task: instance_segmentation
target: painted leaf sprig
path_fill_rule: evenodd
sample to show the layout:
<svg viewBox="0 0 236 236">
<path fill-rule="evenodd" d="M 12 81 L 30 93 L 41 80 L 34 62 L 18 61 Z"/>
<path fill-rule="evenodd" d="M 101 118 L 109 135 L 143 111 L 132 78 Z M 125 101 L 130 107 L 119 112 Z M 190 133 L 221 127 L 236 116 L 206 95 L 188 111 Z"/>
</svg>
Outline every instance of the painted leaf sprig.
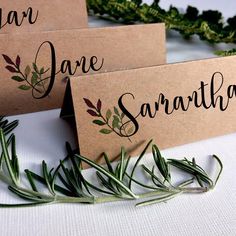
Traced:
<svg viewBox="0 0 236 236">
<path fill-rule="evenodd" d="M 107 109 L 107 110 L 103 115 L 102 108 L 102 103 L 100 99 L 98 100 L 96 105 L 93 104 L 89 99 L 85 98 L 84 97 L 84 101 L 88 108 L 87 113 L 91 116 L 95 118 L 93 121 L 94 124 L 100 126 L 100 129 L 101 128 L 99 132 L 103 134 L 109 134 L 114 133 L 119 136 L 128 138 L 131 142 L 129 136 L 133 133 L 134 129 L 129 123 L 124 121 L 125 116 L 124 113 L 120 112 L 118 108 L 114 107 L 111 111 L 111 109 Z"/>
<path fill-rule="evenodd" d="M 28 64 L 23 71 L 21 68 L 21 59 L 19 55 L 16 58 L 15 62 L 8 56 L 4 54 L 2 55 L 7 65 L 5 68 L 11 73 L 14 74 L 11 78 L 13 80 L 19 83 L 23 83 L 18 87 L 21 90 L 27 91 L 31 89 L 36 91 L 41 94 L 41 93 L 45 92 L 46 88 L 45 87 L 48 81 L 48 77 L 44 78 L 44 74 L 48 71 L 45 71 L 44 67 L 43 67 L 39 69 L 37 65 L 34 63 L 32 63 L 32 67 L 31 68 Z"/>
<path fill-rule="evenodd" d="M 21 182 L 22 176 L 20 174 L 19 159 L 16 152 L 16 139 L 14 134 L 10 134 L 18 123 L 15 121 L 10 123 L 1 116 L 0 131 L 0 143 L 1 153 L 0 165 L 0 180 L 6 184 L 11 192 L 25 201 L 19 204 L 0 204 L 0 207 L 28 207 L 48 204 L 71 203 L 85 203 L 92 204 L 128 200 L 138 201 L 137 206 L 144 206 L 167 201 L 180 195 L 186 193 L 204 193 L 214 188 L 223 170 L 223 164 L 217 156 L 213 155 L 220 168 L 215 181 L 212 180 L 203 168 L 198 165 L 194 159 L 191 161 L 186 158 L 182 160 L 174 159 L 170 159 L 166 160 L 161 154 L 157 146 L 150 141 L 133 164 L 131 162 L 127 151 L 121 147 L 120 157 L 117 163 L 112 163 L 106 153 L 103 154 L 105 165 L 101 165 L 81 155 L 77 150 L 73 150 L 68 142 L 66 146 L 68 154 L 56 167 L 50 168 L 46 162 L 42 160 L 41 171 L 40 175 L 28 169 L 25 170 L 25 179 L 29 182 L 26 186 Z M 174 185 L 171 180 L 170 165 L 179 169 L 183 175 L 186 173 L 191 175 L 192 179 L 186 179 L 182 182 Z M 87 164 L 96 170 L 97 182 L 88 180 L 84 174 L 83 168 L 83 164 Z M 153 151 L 153 161 L 154 165 L 151 169 L 147 166 L 140 163 L 150 146 Z M 136 175 L 138 170 L 144 171 L 146 178 L 140 182 Z M 94 106 L 91 102 L 87 101 L 91 109 L 99 110 L 101 102 Z M 134 191 L 133 184 L 140 187 L 139 193 Z M 38 184 L 45 186 L 46 190 L 42 190 L 38 188 Z M 7 138 L 6 134 L 11 135 Z M 7 168 L 2 169 L 3 165 Z M 144 192 L 140 193 L 141 188 Z"/>
</svg>

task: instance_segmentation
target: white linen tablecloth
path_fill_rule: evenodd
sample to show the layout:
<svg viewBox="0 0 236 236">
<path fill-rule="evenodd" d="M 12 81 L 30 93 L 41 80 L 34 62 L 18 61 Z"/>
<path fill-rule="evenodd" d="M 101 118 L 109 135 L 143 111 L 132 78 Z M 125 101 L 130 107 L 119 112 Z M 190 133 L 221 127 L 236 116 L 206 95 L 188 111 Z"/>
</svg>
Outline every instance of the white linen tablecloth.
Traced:
<svg viewBox="0 0 236 236">
<path fill-rule="evenodd" d="M 121 202 L 93 205 L 63 204 L 21 209 L 0 209 L 0 219 L 1 225 L 0 236 L 23 236 L 32 235 L 37 236 L 54 235 L 58 236 L 99 235 L 171 235 L 175 236 L 216 235 L 236 235 L 236 183 L 235 179 L 236 165 L 236 133 L 164 150 L 163 155 L 169 157 L 196 157 L 196 160 L 213 174 L 209 159 L 209 154 L 217 154 L 224 164 L 223 174 L 215 190 L 206 194 L 196 195 L 191 194 L 183 195 L 166 203 L 136 209 L 133 202 Z M 18 155 L 22 172 L 27 168 L 39 171 L 39 165 L 44 159 L 51 166 L 55 166 L 65 155 L 64 145 L 65 141 L 75 142 L 72 131 L 64 121 L 59 119 L 59 110 L 54 110 L 10 117 L 9 120 L 20 119 L 20 124 L 16 131 Z M 185 41 L 176 32 L 170 32 L 167 41 L 168 63 L 173 62 L 213 57 L 213 51 L 228 47 L 223 44 L 215 46 L 202 42 L 195 37 L 189 41 Z M 15 198 L 7 190 L 6 185 L 0 183 L 0 202 L 16 202 Z M 230 7 L 230 3 L 235 5 L 235 1 L 229 1 L 226 6 L 222 6 L 221 1 L 208 1 L 230 16 L 235 8 Z M 110 25 L 110 24 L 90 16 L 90 26 Z M 185 7 L 187 1 L 178 1 L 178 7 Z M 201 2 L 201 8 L 208 4 L 203 1 L 197 1 L 198 7 Z M 146 155 L 146 162 L 150 161 L 150 155 Z M 93 170 L 87 170 L 89 175 Z M 166 5 L 172 1 L 166 1 Z"/>
</svg>

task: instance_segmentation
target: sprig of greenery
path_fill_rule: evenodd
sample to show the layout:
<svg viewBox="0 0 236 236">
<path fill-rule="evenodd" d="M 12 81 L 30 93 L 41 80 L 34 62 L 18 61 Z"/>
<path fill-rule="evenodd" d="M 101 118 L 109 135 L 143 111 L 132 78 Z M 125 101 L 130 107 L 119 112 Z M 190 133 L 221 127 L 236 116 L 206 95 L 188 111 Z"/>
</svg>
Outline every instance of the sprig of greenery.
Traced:
<svg viewBox="0 0 236 236">
<path fill-rule="evenodd" d="M 134 129 L 135 128 L 131 126 L 131 122 L 125 122 L 124 120 L 125 116 L 123 112 L 119 111 L 118 107 L 114 107 L 113 112 L 111 109 L 107 109 L 105 113 L 103 114 L 102 108 L 103 105 L 101 100 L 99 98 L 95 106 L 92 101 L 91 102 L 88 98 L 84 98 L 84 101 L 88 109 L 87 112 L 89 115 L 93 117 L 93 124 L 99 126 L 100 130 L 99 132 L 102 134 L 107 135 L 114 133 L 120 137 L 123 137 L 128 138 L 129 141 L 132 142 L 129 136 L 133 133 Z"/>
<path fill-rule="evenodd" d="M 45 92 L 46 88 L 45 87 L 49 77 L 43 78 L 44 74 L 48 72 L 48 68 L 46 71 L 44 67 L 43 66 L 40 70 L 36 64 L 37 63 L 32 63 L 32 69 L 28 64 L 23 70 L 22 68 L 21 61 L 21 57 L 18 55 L 15 60 L 11 59 L 8 55 L 2 54 L 3 58 L 7 64 L 5 68 L 11 73 L 14 75 L 10 78 L 13 80 L 21 84 L 18 88 L 23 91 L 27 91 L 31 89 L 37 91 L 38 93 L 42 93 Z"/>
<path fill-rule="evenodd" d="M 111 0 L 86 0 L 90 15 L 96 15 L 109 20 L 120 22 L 128 24 L 141 22 L 146 23 L 155 23 L 164 22 L 168 30 L 171 29 L 178 31 L 184 38 L 188 39 L 194 34 L 198 35 L 201 40 L 205 40 L 211 43 L 236 43 L 236 16 L 229 18 L 225 23 L 221 12 L 212 10 L 204 11 L 200 14 L 197 8 L 190 6 L 186 9 L 185 13 L 182 13 L 175 7 L 171 5 L 168 11 L 160 7 L 159 0 L 154 0 L 152 4 L 142 3 L 142 0 L 121 0 L 117 1 Z"/>
<path fill-rule="evenodd" d="M 228 50 L 219 50 L 215 52 L 215 55 L 220 56 L 232 56 L 236 55 L 236 48 Z"/>
<path fill-rule="evenodd" d="M 15 120 L 15 121 L 8 123 L 10 122 L 6 119 L 5 118 L 4 116 L 0 116 L 0 130 L 1 128 L 5 136 L 6 135 L 7 135 L 11 133 L 18 125 L 18 120 Z"/>
<path fill-rule="evenodd" d="M 16 143 L 14 133 L 7 139 L 6 134 L 16 126 L 17 122 L 8 123 L 1 116 L 0 131 L 0 140 L 2 152 L 1 157 L 1 162 L 0 179 L 8 185 L 8 189 L 13 193 L 27 202 L 20 204 L 0 204 L 0 207 L 28 207 L 48 204 L 63 203 L 85 203 L 92 204 L 110 202 L 124 200 L 134 200 L 141 199 L 135 206 L 144 206 L 167 201 L 181 194 L 188 193 L 204 193 L 214 188 L 222 172 L 223 166 L 219 158 L 213 155 L 220 168 L 215 181 L 213 181 L 205 171 L 196 163 L 195 159 L 189 160 L 185 158 L 184 160 L 170 159 L 166 160 L 161 154 L 157 146 L 152 144 L 152 140 L 148 143 L 134 164 L 130 164 L 130 158 L 127 152 L 123 147 L 121 151 L 118 163 L 112 163 L 105 152 L 103 155 L 105 166 L 98 164 L 91 160 L 79 154 L 76 150 L 74 152 L 68 142 L 66 146 L 68 154 L 65 159 L 61 160 L 59 164 L 56 168 L 49 168 L 44 160 L 41 166 L 42 171 L 41 175 L 29 170 L 25 170 L 25 176 L 28 181 L 28 186 L 23 186 L 20 180 L 20 173 L 16 151 Z M 174 166 L 184 173 L 189 173 L 192 177 L 177 185 L 172 183 L 171 169 L 170 166 Z M 94 168 L 98 179 L 98 183 L 92 183 L 87 180 L 84 174 L 83 167 L 84 163 Z M 154 165 L 151 170 L 146 166 L 140 163 L 150 146 L 152 149 Z M 135 174 L 138 170 L 145 174 L 146 178 L 145 182 L 140 181 Z M 40 192 L 37 187 L 38 183 L 42 184 L 46 187 L 47 191 Z M 140 194 L 134 191 L 133 185 L 139 186 L 144 192 Z"/>
</svg>

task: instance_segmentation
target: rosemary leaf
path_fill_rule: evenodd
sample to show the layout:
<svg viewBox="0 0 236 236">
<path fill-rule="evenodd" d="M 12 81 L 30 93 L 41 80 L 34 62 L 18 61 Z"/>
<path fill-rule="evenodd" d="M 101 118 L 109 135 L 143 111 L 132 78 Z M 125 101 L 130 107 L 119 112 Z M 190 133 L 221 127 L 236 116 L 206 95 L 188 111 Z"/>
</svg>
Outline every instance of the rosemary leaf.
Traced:
<svg viewBox="0 0 236 236">
<path fill-rule="evenodd" d="M 114 171 L 110 161 L 106 153 L 103 153 L 103 156 L 104 158 L 109 171 L 110 172 L 113 174 L 114 174 Z"/>
<path fill-rule="evenodd" d="M 167 194 L 158 198 L 157 198 L 150 200 L 144 201 L 137 204 L 136 203 L 136 207 L 147 206 L 149 205 L 158 203 L 165 202 L 183 193 L 181 192 L 177 192 L 179 193 L 175 193 Z"/>
<path fill-rule="evenodd" d="M 107 170 L 90 160 L 80 155 L 75 155 L 75 156 L 91 166 L 98 170 L 98 171 L 102 173 L 109 178 L 111 178 L 115 182 L 122 188 L 128 192 L 131 197 L 135 198 L 135 199 L 139 197 L 137 196 L 126 186 L 121 182 L 112 174 L 108 172 L 107 171 Z"/>
<path fill-rule="evenodd" d="M 9 186 L 8 189 L 20 197 L 24 199 L 33 201 L 37 202 L 41 202 L 42 200 L 35 196 L 29 195 L 31 194 L 26 193 L 23 191 L 22 191 L 15 187 L 11 186 Z"/>
<path fill-rule="evenodd" d="M 212 157 L 217 160 L 218 163 L 220 167 L 220 170 L 217 176 L 215 181 L 214 186 L 216 185 L 222 173 L 223 169 L 223 165 L 221 161 L 218 156 L 214 155 Z"/>
<path fill-rule="evenodd" d="M 150 140 L 140 155 L 137 160 L 132 170 L 130 177 L 131 177 L 129 183 L 129 187 L 131 190 L 131 186 L 134 173 L 139 163 L 144 156 L 146 152 L 150 146 L 153 140 Z"/>
<path fill-rule="evenodd" d="M 14 121 L 10 123 L 3 128 L 3 131 L 5 135 L 6 135 L 13 131 L 18 125 L 18 121 Z"/>
<path fill-rule="evenodd" d="M 75 192 L 78 197 L 80 197 L 85 196 L 85 195 L 82 190 L 76 183 L 76 181 L 74 177 L 72 177 L 69 171 L 64 165 L 61 161 L 61 163 L 62 169 L 67 179 L 67 186 L 69 186 L 69 188 L 73 191 L 71 192 Z"/>
<path fill-rule="evenodd" d="M 144 188 L 155 190 L 159 190 L 160 188 L 153 187 L 148 185 L 146 185 L 140 182 L 133 178 L 132 177 L 132 181 L 138 185 L 142 186 Z M 131 179 L 131 175 L 130 177 L 126 172 L 127 177 Z"/>
<path fill-rule="evenodd" d="M 163 157 L 162 157 L 160 152 L 157 146 L 153 144 L 152 149 L 154 160 L 160 172 L 164 178 L 165 181 L 170 182 L 170 178 L 171 178 L 169 170 L 168 164 Z"/>
<path fill-rule="evenodd" d="M 0 142 L 1 144 L 4 157 L 4 159 L 6 163 L 8 171 L 13 183 L 14 183 L 15 186 L 19 185 L 18 184 L 18 182 L 15 176 L 14 170 L 12 168 L 10 159 L 8 150 L 7 149 L 7 144 L 4 133 L 2 129 L 0 129 Z"/>
<path fill-rule="evenodd" d="M 106 191 L 100 188 L 99 188 L 87 181 L 86 180 L 87 185 L 92 189 L 97 191 L 98 192 L 110 195 L 113 195 L 115 193 L 107 191 Z"/>
<path fill-rule="evenodd" d="M 32 177 L 32 175 L 30 171 L 26 169 L 25 172 L 28 180 L 30 184 L 33 191 L 38 192 L 37 188 Z"/>
<path fill-rule="evenodd" d="M 194 178 L 192 178 L 183 182 L 178 185 L 176 186 L 180 188 L 183 187 L 184 187 L 193 183 L 194 182 Z"/>
<path fill-rule="evenodd" d="M 0 204 L 0 208 L 20 208 L 31 207 L 40 206 L 48 204 L 50 204 L 54 201 L 42 201 L 40 202 L 27 203 L 17 204 Z"/>
<path fill-rule="evenodd" d="M 213 181 L 209 178 L 210 177 L 206 174 L 200 169 L 191 164 L 190 164 L 184 160 L 181 160 L 169 159 L 169 164 L 176 167 L 177 168 L 182 170 L 194 176 L 195 178 L 197 174 L 198 175 L 200 179 L 210 186 L 211 188 L 213 185 Z"/>
<path fill-rule="evenodd" d="M 7 148 L 8 148 L 12 141 L 14 135 L 12 133 L 11 136 L 8 138 L 7 143 Z M 2 164 L 4 157 L 4 153 L 2 152 L 0 159 L 0 166 L 2 170 Z"/>
<path fill-rule="evenodd" d="M 151 171 L 144 165 L 142 165 L 142 167 L 144 170 L 146 172 L 150 175 L 154 184 L 158 187 L 165 187 L 165 186 L 162 182 L 154 173 L 154 165 L 152 171 Z M 158 182 L 157 184 L 155 181 L 155 180 Z"/>
<path fill-rule="evenodd" d="M 46 163 L 44 160 L 42 163 L 42 169 L 44 178 L 47 184 L 48 189 L 51 194 L 54 195 L 55 195 L 55 193 L 51 187 L 51 183 L 49 182 L 51 182 L 50 175 L 48 172 L 48 168 Z"/>
</svg>

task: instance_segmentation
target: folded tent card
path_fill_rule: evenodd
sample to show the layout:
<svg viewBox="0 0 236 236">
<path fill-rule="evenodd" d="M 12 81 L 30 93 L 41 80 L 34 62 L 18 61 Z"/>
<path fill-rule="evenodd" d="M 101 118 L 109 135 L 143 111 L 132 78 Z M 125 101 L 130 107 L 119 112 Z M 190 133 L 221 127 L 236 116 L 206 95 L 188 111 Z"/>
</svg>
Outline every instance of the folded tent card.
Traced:
<svg viewBox="0 0 236 236">
<path fill-rule="evenodd" d="M 0 100 L 5 102 L 0 104 L 0 108 L 1 114 L 9 115 L 47 110 L 61 107 L 66 85 L 67 77 L 95 73 L 137 68 L 158 65 L 166 63 L 165 42 L 165 29 L 164 24 L 152 24 L 148 25 L 141 25 L 72 30 L 66 30 L 47 32 L 27 33 L 15 34 L 13 38 L 10 34 L 0 34 L 0 65 L 1 71 L 0 80 L 1 84 L 0 91 Z"/>
<path fill-rule="evenodd" d="M 81 154 L 93 159 L 97 159 L 99 154 L 105 151 L 111 156 L 115 157 L 120 151 L 120 147 L 123 146 L 133 151 L 133 155 L 139 153 L 143 143 L 153 138 L 160 148 L 166 148 L 236 131 L 235 130 L 236 110 L 236 79 L 233 71 L 236 61 L 236 56 L 222 58 L 210 59 L 131 70 L 71 78 L 68 84 L 61 116 L 65 118 L 74 115 L 77 127 L 78 141 Z"/>
<path fill-rule="evenodd" d="M 50 1 L 46 0 L 33 0 L 35 1 L 23 0 L 17 1 L 1 0 L 0 7 L 0 33 L 24 32 L 26 31 L 31 32 L 55 30 L 64 29 L 70 29 L 83 28 L 88 26 L 87 13 L 85 0 L 69 0 L 65 1 L 57 0 Z"/>
</svg>

